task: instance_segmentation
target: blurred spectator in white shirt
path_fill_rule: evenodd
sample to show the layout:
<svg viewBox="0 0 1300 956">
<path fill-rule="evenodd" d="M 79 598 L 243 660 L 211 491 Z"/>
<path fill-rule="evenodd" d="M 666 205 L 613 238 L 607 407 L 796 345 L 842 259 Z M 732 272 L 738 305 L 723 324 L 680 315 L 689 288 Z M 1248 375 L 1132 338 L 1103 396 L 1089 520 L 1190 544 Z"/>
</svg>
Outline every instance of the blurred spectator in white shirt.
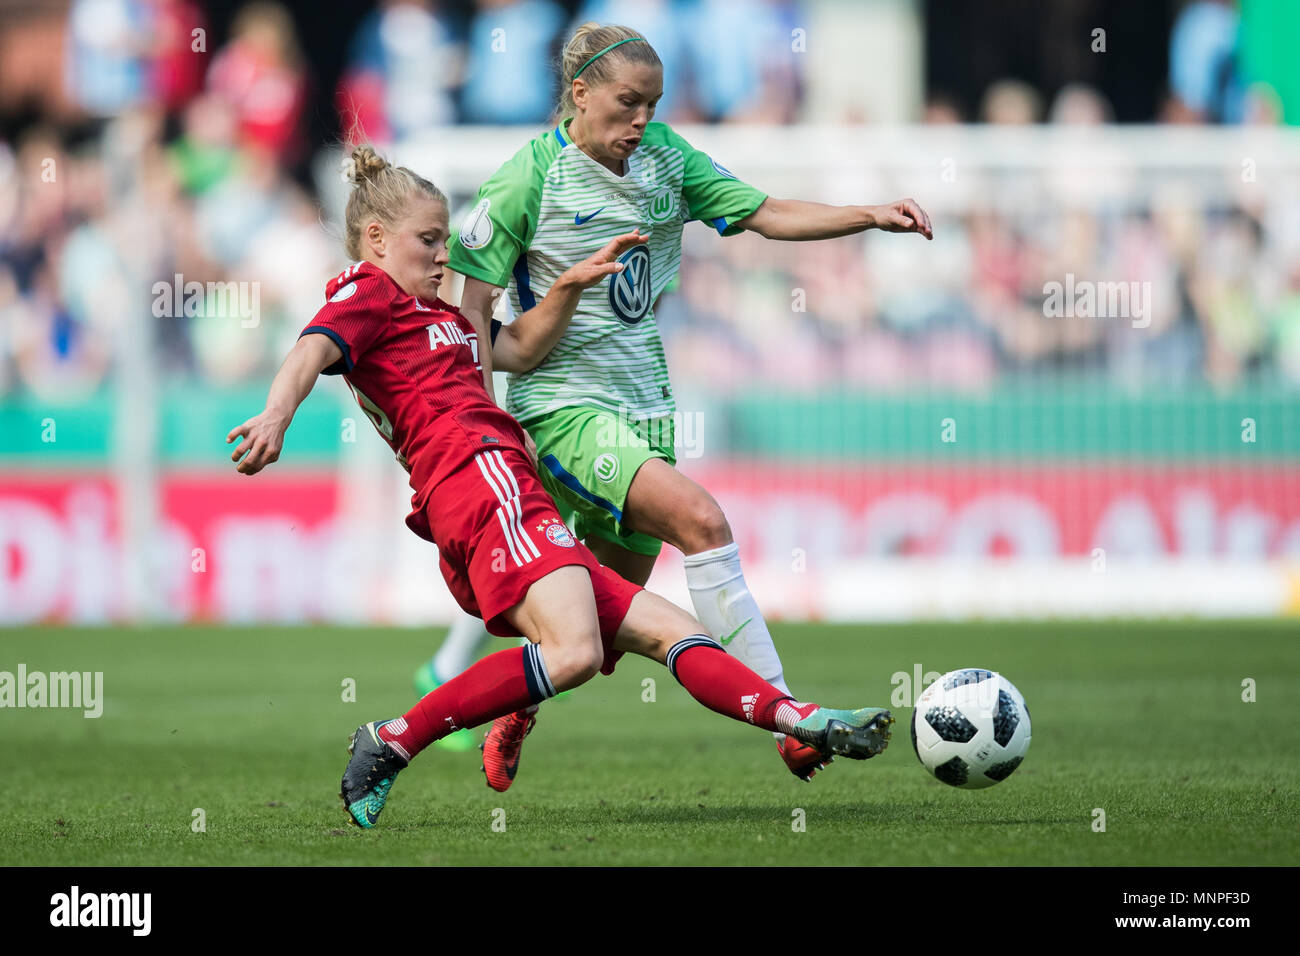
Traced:
<svg viewBox="0 0 1300 956">
<path fill-rule="evenodd" d="M 143 0 L 75 0 L 69 11 L 67 35 L 66 81 L 71 98 L 86 112 L 98 116 L 110 116 L 145 102 L 149 92 L 149 69 L 148 65 L 150 8 Z"/>
</svg>

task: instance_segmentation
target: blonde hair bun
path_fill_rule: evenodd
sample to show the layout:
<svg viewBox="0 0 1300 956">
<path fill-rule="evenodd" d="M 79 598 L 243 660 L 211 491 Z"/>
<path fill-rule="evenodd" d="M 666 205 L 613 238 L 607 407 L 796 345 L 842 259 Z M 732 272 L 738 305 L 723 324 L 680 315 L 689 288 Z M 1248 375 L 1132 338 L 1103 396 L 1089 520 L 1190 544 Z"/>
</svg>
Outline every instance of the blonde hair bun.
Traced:
<svg viewBox="0 0 1300 956">
<path fill-rule="evenodd" d="M 377 178 L 379 174 L 389 167 L 389 163 L 375 151 L 372 146 L 366 144 L 355 147 L 345 162 L 344 171 L 348 181 L 356 185 Z"/>
<path fill-rule="evenodd" d="M 423 195 L 446 204 L 447 196 L 432 183 L 405 167 L 390 165 L 369 143 L 356 146 L 341 165 L 342 175 L 353 187 L 346 206 L 344 243 L 347 254 L 355 261 L 363 259 L 362 231 L 369 222 L 376 220 L 391 228 L 402 217 L 407 204 L 413 196 Z"/>
</svg>

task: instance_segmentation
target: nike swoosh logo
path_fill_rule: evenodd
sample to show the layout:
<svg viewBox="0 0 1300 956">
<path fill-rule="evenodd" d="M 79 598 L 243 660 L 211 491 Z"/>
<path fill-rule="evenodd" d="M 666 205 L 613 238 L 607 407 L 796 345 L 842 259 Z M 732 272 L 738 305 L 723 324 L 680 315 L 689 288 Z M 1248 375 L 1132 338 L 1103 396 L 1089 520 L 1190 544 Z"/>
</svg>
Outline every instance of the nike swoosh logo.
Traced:
<svg viewBox="0 0 1300 956">
<path fill-rule="evenodd" d="M 574 221 L 575 225 L 582 225 L 593 219 L 602 211 L 604 207 L 602 207 L 588 216 L 584 217 L 577 213 L 575 213 Z"/>
<path fill-rule="evenodd" d="M 751 617 L 734 630 L 728 635 L 720 639 L 720 643 L 724 646 L 728 645 L 739 633 L 747 625 L 754 619 Z"/>
</svg>

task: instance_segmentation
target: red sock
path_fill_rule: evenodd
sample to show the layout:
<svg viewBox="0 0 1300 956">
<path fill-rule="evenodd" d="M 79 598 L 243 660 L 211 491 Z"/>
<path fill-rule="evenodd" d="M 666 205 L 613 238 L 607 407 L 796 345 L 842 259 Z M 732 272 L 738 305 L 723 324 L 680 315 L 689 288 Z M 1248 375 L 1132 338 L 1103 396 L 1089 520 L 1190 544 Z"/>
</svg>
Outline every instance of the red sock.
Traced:
<svg viewBox="0 0 1300 956">
<path fill-rule="evenodd" d="M 667 667 L 694 698 L 711 710 L 770 731 L 787 732 L 788 726 L 778 727 L 777 719 L 782 703 L 792 715 L 791 705 L 811 712 L 817 706 L 798 704 L 786 693 L 764 680 L 738 659 L 728 654 L 712 639 L 701 636 L 685 638 L 668 651 Z"/>
<path fill-rule="evenodd" d="M 462 728 L 470 728 L 536 703 L 553 695 L 543 668 L 539 679 L 537 666 L 541 659 L 539 646 L 531 644 L 494 653 L 477 662 L 461 674 L 427 694 L 406 714 L 380 727 L 378 734 L 408 760 L 434 741 Z"/>
</svg>

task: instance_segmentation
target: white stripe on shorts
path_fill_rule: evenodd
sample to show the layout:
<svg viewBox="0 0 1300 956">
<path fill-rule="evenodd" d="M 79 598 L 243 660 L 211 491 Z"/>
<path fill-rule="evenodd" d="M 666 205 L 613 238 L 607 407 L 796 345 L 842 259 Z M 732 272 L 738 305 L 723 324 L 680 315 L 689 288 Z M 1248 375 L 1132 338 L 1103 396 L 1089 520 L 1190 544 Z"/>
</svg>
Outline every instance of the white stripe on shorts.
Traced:
<svg viewBox="0 0 1300 956">
<path fill-rule="evenodd" d="M 516 530 L 516 539 L 521 545 L 520 550 L 527 556 L 530 551 L 533 558 L 540 557 L 540 552 L 532 541 L 522 523 L 522 503 L 519 499 L 520 493 L 519 486 L 499 450 L 492 450 L 483 455 L 495 475 L 503 481 L 510 499 L 507 503 L 507 512 L 511 516 L 513 525 Z"/>
<path fill-rule="evenodd" d="M 485 480 L 493 490 L 501 504 L 495 513 L 501 525 L 506 542 L 516 566 L 520 567 L 532 558 L 514 536 L 513 522 L 508 519 L 508 509 L 512 500 L 504 493 L 500 478 L 496 476 L 485 461 L 487 455 L 482 453 L 474 457 Z"/>
</svg>

